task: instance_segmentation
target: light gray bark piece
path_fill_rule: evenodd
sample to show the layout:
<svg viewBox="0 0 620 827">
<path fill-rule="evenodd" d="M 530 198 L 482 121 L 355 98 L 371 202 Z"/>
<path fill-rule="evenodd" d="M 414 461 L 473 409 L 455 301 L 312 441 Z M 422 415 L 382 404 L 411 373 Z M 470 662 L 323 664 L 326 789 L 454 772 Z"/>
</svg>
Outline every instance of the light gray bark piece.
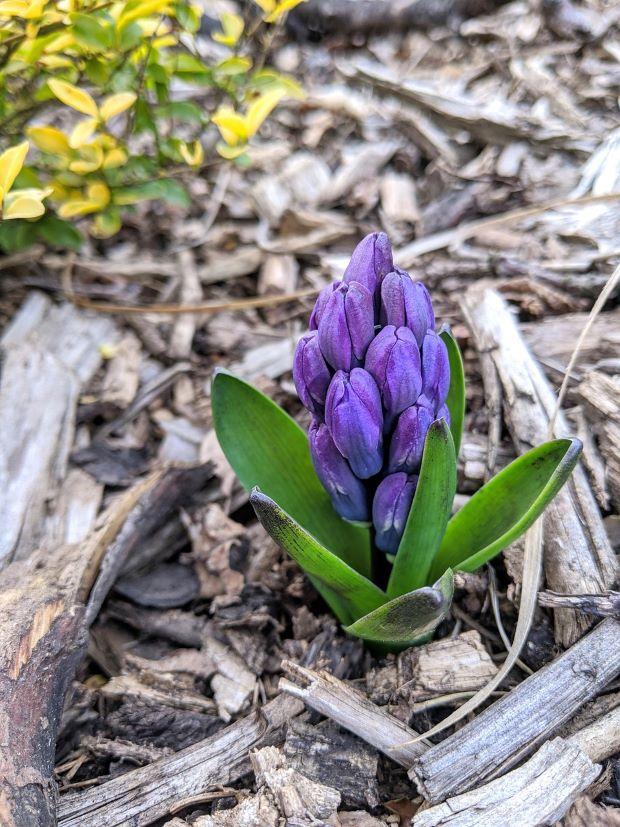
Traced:
<svg viewBox="0 0 620 827">
<path fill-rule="evenodd" d="M 620 672 L 620 622 L 608 618 L 562 655 L 526 679 L 508 694 L 486 709 L 472 721 L 443 741 L 427 750 L 415 763 L 409 774 L 425 797 L 432 803 L 437 803 L 451 796 L 462 793 L 497 776 L 514 765 L 548 737 Z"/>
<path fill-rule="evenodd" d="M 494 827 L 508 824 L 512 827 L 531 827 L 535 825 L 550 825 L 562 818 L 573 802 L 599 775 L 601 768 L 576 746 L 558 738 L 544 744 L 529 761 L 506 775 L 474 790 L 449 799 L 443 803 L 420 813 L 413 819 L 413 827 Z"/>
<path fill-rule="evenodd" d="M 311 708 L 334 721 L 371 745 L 405 768 L 409 768 L 414 760 L 426 751 L 427 745 L 419 741 L 411 742 L 419 736 L 417 732 L 370 701 L 357 690 L 329 674 L 324 672 L 318 673 L 285 660 L 282 665 L 284 670 L 296 678 L 302 686 L 285 679 L 280 680 L 279 689 L 302 700 Z"/>
<path fill-rule="evenodd" d="M 38 546 L 45 531 L 47 505 L 57 492 L 66 474 L 68 455 L 73 442 L 75 412 L 79 394 L 101 363 L 100 346 L 116 341 L 117 333 L 112 321 L 80 310 L 69 304 L 53 305 L 47 297 L 34 292 L 24 303 L 0 340 L 1 375 L 0 384 L 0 491 L 0 569 L 12 560 L 26 557 Z"/>
<path fill-rule="evenodd" d="M 301 711 L 302 705 L 289 698 L 278 696 L 261 710 L 253 713 L 212 736 L 174 754 L 144 767 L 133 770 L 90 790 L 71 793 L 61 797 L 58 808 L 59 827 L 117 827 L 124 825 L 143 827 L 168 814 L 171 806 L 180 800 L 199 794 L 217 785 L 230 785 L 250 770 L 249 751 L 282 740 L 280 729 L 287 720 Z"/>
<path fill-rule="evenodd" d="M 502 385 L 504 401 L 504 416 L 518 453 L 522 453 L 547 439 L 549 420 L 555 406 L 556 396 L 540 367 L 527 348 L 515 320 L 506 303 L 497 292 L 483 284 L 476 284 L 466 292 L 462 304 L 463 311 L 474 336 L 478 351 L 492 358 Z M 599 510 L 583 469 L 577 466 L 570 479 L 545 511 L 544 552 L 545 576 L 551 589 L 563 593 L 598 593 L 610 588 L 617 574 L 617 562 L 606 533 Z M 555 611 L 555 638 L 564 646 L 569 646 L 590 626 L 591 618 L 568 610 Z M 572 430 L 561 413 L 556 420 L 555 432 L 558 437 L 571 435 Z"/>
</svg>

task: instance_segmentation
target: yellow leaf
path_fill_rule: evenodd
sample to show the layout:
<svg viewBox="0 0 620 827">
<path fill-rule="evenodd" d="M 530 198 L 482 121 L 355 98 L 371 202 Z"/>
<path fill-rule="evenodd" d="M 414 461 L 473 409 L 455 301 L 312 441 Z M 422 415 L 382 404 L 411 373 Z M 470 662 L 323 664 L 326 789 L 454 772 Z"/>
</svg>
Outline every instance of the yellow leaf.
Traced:
<svg viewBox="0 0 620 827">
<path fill-rule="evenodd" d="M 44 54 L 50 54 L 65 50 L 75 44 L 74 36 L 69 32 L 60 32 L 59 34 L 48 42 L 44 50 Z"/>
<path fill-rule="evenodd" d="M 116 148 L 109 151 L 106 155 L 102 165 L 104 169 L 108 169 L 117 168 L 125 164 L 127 160 L 127 154 L 122 148 Z"/>
<path fill-rule="evenodd" d="M 89 186 L 85 198 L 78 198 L 67 201 L 58 209 L 58 215 L 62 218 L 68 218 L 77 217 L 100 211 L 109 203 L 110 197 L 110 192 L 106 185 L 102 183 L 96 183 Z"/>
<path fill-rule="evenodd" d="M 69 164 L 69 170 L 77 174 L 82 175 L 88 174 L 98 169 L 103 164 L 104 155 L 102 147 L 94 143 L 80 148 L 80 157 Z"/>
<path fill-rule="evenodd" d="M 247 148 L 247 144 L 243 144 L 238 146 L 230 146 L 221 141 L 216 144 L 216 150 L 220 156 L 228 160 L 233 160 L 244 154 Z"/>
<path fill-rule="evenodd" d="M 249 106 L 246 118 L 248 133 L 249 137 L 253 136 L 270 113 L 284 96 L 284 91 L 280 89 L 276 89 L 265 93 L 258 98 Z"/>
<path fill-rule="evenodd" d="M 98 116 L 98 109 L 94 100 L 90 94 L 83 90 L 65 81 L 58 79 L 49 79 L 48 85 L 53 94 L 63 103 L 84 114 L 97 118 Z"/>
<path fill-rule="evenodd" d="M 41 201 L 51 193 L 50 189 L 43 190 L 39 189 L 21 189 L 14 191 L 5 197 L 4 202 L 2 215 L 3 219 L 15 219 L 19 218 L 26 219 L 35 218 L 41 216 L 45 211 L 45 207 Z"/>
<path fill-rule="evenodd" d="M 98 122 L 96 118 L 88 118 L 77 123 L 72 132 L 69 138 L 69 146 L 73 149 L 77 149 L 81 147 L 89 140 L 96 128 Z"/>
<path fill-rule="evenodd" d="M 148 17 L 154 14 L 162 13 L 168 8 L 168 0 L 145 0 L 145 2 L 135 5 L 127 11 L 123 11 L 120 15 L 117 22 L 117 28 L 120 30 L 128 25 L 136 19 Z M 130 2 L 127 6 L 133 5 Z"/>
<path fill-rule="evenodd" d="M 263 12 L 268 13 L 272 12 L 276 5 L 276 0 L 253 0 L 263 11 Z"/>
<path fill-rule="evenodd" d="M 22 168 L 29 148 L 29 143 L 26 141 L 8 149 L 0 155 L 0 187 L 5 194 L 9 191 L 17 176 Z"/>
<path fill-rule="evenodd" d="M 104 122 L 106 122 L 116 115 L 120 114 L 130 108 L 135 102 L 137 97 L 135 93 L 131 92 L 122 92 L 106 98 L 100 108 L 100 115 Z"/>
<path fill-rule="evenodd" d="M 29 4 L 23 0 L 3 0 L 0 4 L 0 16 L 17 17 L 24 19 L 26 18 L 28 12 Z"/>
<path fill-rule="evenodd" d="M 177 45 L 178 40 L 173 34 L 169 34 L 161 37 L 155 38 L 153 41 L 153 49 L 161 49 Z"/>
<path fill-rule="evenodd" d="M 220 18 L 220 22 L 222 27 L 222 32 L 215 32 L 212 36 L 215 41 L 227 46 L 232 47 L 237 43 L 243 32 L 244 28 L 244 21 L 239 15 L 230 13 L 223 13 Z"/>
<path fill-rule="evenodd" d="M 43 12 L 45 6 L 46 0 L 33 0 L 33 2 L 26 2 L 26 0 L 3 0 L 0 4 L 0 16 L 15 17 L 27 20 L 31 20 L 40 18 Z"/>
<path fill-rule="evenodd" d="M 245 118 L 237 113 L 231 107 L 221 106 L 212 117 L 212 122 L 216 124 L 225 142 L 231 146 L 235 146 L 239 143 L 245 143 L 249 137 L 248 130 Z"/>
<path fill-rule="evenodd" d="M 68 58 L 53 54 L 49 55 L 42 55 L 38 62 L 42 65 L 52 70 L 70 68 L 74 66 L 74 62 Z"/>
<path fill-rule="evenodd" d="M 265 22 L 271 23 L 276 21 L 293 8 L 305 0 L 281 0 L 275 7 L 265 18 Z"/>
<path fill-rule="evenodd" d="M 180 154 L 188 165 L 197 167 L 201 165 L 204 159 L 204 151 L 200 141 L 195 141 L 191 149 L 184 141 L 179 148 Z"/>
<path fill-rule="evenodd" d="M 28 136 L 39 150 L 47 153 L 65 156 L 69 154 L 70 150 L 69 141 L 67 137 L 61 130 L 48 126 L 31 126 L 26 131 Z"/>
</svg>

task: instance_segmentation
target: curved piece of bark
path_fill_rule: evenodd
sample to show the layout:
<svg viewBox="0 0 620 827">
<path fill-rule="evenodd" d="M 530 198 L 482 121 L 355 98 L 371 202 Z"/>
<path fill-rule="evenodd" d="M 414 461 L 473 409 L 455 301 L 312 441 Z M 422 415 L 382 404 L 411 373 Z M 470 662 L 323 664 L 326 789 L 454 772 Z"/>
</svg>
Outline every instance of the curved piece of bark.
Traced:
<svg viewBox="0 0 620 827">
<path fill-rule="evenodd" d="M 85 649 L 87 625 L 85 614 L 85 602 L 105 561 L 96 603 L 103 599 L 129 550 L 168 520 L 210 476 L 209 465 L 191 469 L 172 469 L 156 472 L 117 499 L 101 521 L 102 527 L 81 544 L 61 547 L 52 552 L 38 550 L 26 560 L 12 563 L 3 571 L 0 595 L 0 824 L 4 827 L 48 827 L 55 824 L 56 790 L 53 774 L 56 735 L 67 689 Z"/>
<path fill-rule="evenodd" d="M 545 740 L 620 673 L 620 622 L 609 617 L 567 651 L 535 673 L 448 738 L 427 750 L 415 763 L 409 774 L 425 797 L 434 804 L 467 791 L 496 777 L 516 764 Z M 594 731 L 590 730 L 574 740 L 579 746 L 595 739 Z M 592 747 L 592 758 L 601 754 Z M 616 721 L 615 716 L 607 716 L 607 721 Z"/>
<path fill-rule="evenodd" d="M 506 0 L 309 0 L 290 13 L 287 25 L 288 31 L 300 38 L 327 36 L 334 34 L 358 34 L 367 35 L 407 29 L 424 29 L 451 24 L 456 25 L 467 18 L 489 13 L 502 4 Z"/>
<path fill-rule="evenodd" d="M 540 367 L 529 351 L 506 302 L 488 285 L 477 283 L 467 291 L 462 301 L 463 312 L 474 337 L 478 351 L 493 362 L 503 389 L 505 420 L 518 453 L 522 453 L 547 439 L 549 420 L 555 406 L 556 396 Z M 545 577 L 551 589 L 564 594 L 601 593 L 610 588 L 617 575 L 617 563 L 603 524 L 601 516 L 584 471 L 578 466 L 569 480 L 546 510 L 544 527 L 545 549 L 544 555 Z M 591 624 L 591 617 L 566 609 L 555 611 L 555 639 L 565 647 L 575 642 Z M 558 437 L 570 435 L 571 429 L 561 412 L 556 421 L 555 433 Z"/>
</svg>

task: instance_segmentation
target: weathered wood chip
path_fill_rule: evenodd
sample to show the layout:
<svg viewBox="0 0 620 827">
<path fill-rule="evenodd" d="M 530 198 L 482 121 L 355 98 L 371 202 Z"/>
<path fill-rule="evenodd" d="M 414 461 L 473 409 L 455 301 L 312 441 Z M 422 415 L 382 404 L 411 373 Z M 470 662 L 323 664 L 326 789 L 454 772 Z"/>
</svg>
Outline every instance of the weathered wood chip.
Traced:
<svg viewBox="0 0 620 827">
<path fill-rule="evenodd" d="M 148 572 L 120 578 L 115 584 L 114 590 L 119 594 L 139 605 L 152 608 L 167 609 L 177 608 L 185 605 L 197 596 L 199 591 L 199 581 L 192 568 L 176 563 L 162 563 Z"/>
</svg>

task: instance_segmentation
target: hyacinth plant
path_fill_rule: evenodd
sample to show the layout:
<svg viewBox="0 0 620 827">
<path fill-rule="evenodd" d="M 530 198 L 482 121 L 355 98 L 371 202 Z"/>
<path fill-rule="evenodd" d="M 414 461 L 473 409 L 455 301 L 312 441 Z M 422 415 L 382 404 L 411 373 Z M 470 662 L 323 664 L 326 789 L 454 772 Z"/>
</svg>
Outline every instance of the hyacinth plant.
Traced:
<svg viewBox="0 0 620 827">
<path fill-rule="evenodd" d="M 465 405 L 464 369 L 458 346 L 448 329 L 437 331 L 431 298 L 425 286 L 394 265 L 389 241 L 385 233 L 372 233 L 358 244 L 341 279 L 322 290 L 294 354 L 293 376 L 300 399 L 313 417 L 307 435 L 282 409 L 248 383 L 222 370 L 215 375 L 212 392 L 215 429 L 221 446 L 242 484 L 251 492 L 250 500 L 263 527 L 301 566 L 347 631 L 384 651 L 394 651 L 427 640 L 449 610 L 453 592 L 453 570 L 475 571 L 527 530 L 567 480 L 581 453 L 581 443 L 575 439 L 556 439 L 533 448 L 504 468 L 452 516 Z"/>
</svg>

